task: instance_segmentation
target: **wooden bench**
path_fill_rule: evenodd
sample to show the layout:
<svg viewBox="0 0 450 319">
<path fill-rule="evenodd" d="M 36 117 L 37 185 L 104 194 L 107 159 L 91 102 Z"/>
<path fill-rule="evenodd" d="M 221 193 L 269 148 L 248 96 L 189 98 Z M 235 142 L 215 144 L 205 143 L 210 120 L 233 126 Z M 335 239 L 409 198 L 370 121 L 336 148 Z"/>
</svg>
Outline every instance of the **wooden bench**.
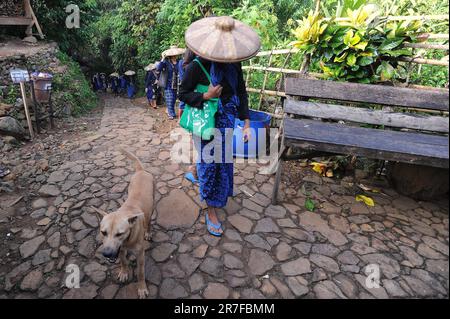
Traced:
<svg viewBox="0 0 450 319">
<path fill-rule="evenodd" d="M 449 90 L 424 90 L 378 85 L 372 85 L 297 78 L 287 78 L 286 83 L 286 92 L 287 98 L 284 103 L 284 116 L 282 124 L 282 139 L 280 153 L 280 161 L 277 169 L 273 193 L 272 202 L 276 204 L 283 161 L 302 158 L 302 156 L 289 157 L 289 149 L 296 148 L 311 152 L 352 155 L 395 162 L 415 164 L 449 169 L 449 121 L 448 117 L 449 105 Z M 403 112 L 403 108 L 433 112 L 434 114 Z M 377 107 L 371 108 L 367 107 L 367 103 Z M 392 107 L 401 108 L 393 112 Z M 384 106 L 393 106 L 388 109 Z"/>
</svg>

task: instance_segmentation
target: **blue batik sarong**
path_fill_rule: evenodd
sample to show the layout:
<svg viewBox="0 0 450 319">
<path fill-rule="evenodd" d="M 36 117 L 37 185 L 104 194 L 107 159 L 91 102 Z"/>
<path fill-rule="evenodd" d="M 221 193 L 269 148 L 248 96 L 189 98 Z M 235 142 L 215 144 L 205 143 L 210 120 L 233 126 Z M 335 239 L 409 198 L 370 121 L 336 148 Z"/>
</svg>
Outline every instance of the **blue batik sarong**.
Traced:
<svg viewBox="0 0 450 319">
<path fill-rule="evenodd" d="M 166 88 L 164 92 L 165 92 L 165 100 L 167 108 L 167 112 L 169 116 L 174 117 L 176 117 L 175 109 L 175 105 L 177 96 L 176 91 L 170 88 Z"/>
<path fill-rule="evenodd" d="M 133 98 L 136 92 L 136 88 L 134 84 L 133 83 L 129 83 L 127 87 L 127 95 L 129 99 Z"/>
<path fill-rule="evenodd" d="M 234 93 L 231 99 L 227 104 L 223 105 L 221 99 L 219 99 L 218 108 L 215 119 L 216 121 L 215 125 L 217 129 L 216 134 L 220 132 L 220 136 L 213 138 L 212 144 L 215 141 L 222 144 L 221 147 L 222 153 L 219 159 L 214 153 L 214 147 L 211 147 L 211 141 L 200 140 L 198 136 L 194 136 L 197 151 L 199 149 L 199 156 L 197 166 L 197 173 L 199 181 L 201 201 L 205 200 L 208 206 L 220 208 L 226 206 L 228 198 L 233 196 L 233 178 L 232 143 L 233 137 L 232 132 L 237 114 L 237 108 L 239 101 L 237 94 L 238 73 L 234 65 L 230 64 L 212 63 L 210 71 L 211 81 L 214 86 L 218 85 L 225 78 L 232 88 Z M 207 145 L 209 145 L 207 149 L 205 158 L 204 150 Z"/>
</svg>

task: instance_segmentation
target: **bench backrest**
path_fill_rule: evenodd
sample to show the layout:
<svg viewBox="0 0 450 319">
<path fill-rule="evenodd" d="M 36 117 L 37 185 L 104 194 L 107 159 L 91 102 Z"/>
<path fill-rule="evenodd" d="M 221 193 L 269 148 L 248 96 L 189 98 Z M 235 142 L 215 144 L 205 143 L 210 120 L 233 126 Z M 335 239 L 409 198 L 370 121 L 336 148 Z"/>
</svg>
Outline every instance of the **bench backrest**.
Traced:
<svg viewBox="0 0 450 319">
<path fill-rule="evenodd" d="M 286 83 L 286 93 L 288 97 L 283 111 L 288 114 L 294 114 L 307 117 L 347 121 L 393 127 L 444 133 L 449 133 L 449 120 L 447 116 L 435 116 L 424 114 L 394 112 L 390 110 L 376 109 L 370 109 L 359 105 L 349 106 L 295 100 L 289 97 L 294 96 L 310 99 L 331 100 L 350 102 L 354 104 L 361 103 L 377 104 L 383 106 L 392 106 L 445 112 L 449 112 L 449 91 L 444 89 L 440 90 L 423 90 L 388 86 L 318 80 L 299 78 L 287 78 Z"/>
</svg>

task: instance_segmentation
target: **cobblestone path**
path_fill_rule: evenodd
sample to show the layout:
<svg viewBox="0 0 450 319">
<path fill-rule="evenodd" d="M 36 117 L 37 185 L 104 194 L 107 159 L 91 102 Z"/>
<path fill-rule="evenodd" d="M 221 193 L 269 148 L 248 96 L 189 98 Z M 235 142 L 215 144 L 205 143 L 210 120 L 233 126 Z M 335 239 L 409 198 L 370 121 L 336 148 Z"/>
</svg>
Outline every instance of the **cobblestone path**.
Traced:
<svg viewBox="0 0 450 319">
<path fill-rule="evenodd" d="M 171 141 L 168 133 L 159 134 L 154 130 L 155 120 L 153 112 L 133 105 L 126 99 L 107 97 L 99 131 L 86 136 L 65 161 L 39 173 L 30 187 L 36 194 L 28 204 L 15 212 L 21 217 L 11 225 L 5 218 L 0 225 L 2 239 L 0 278 L 0 298 L 137 298 L 136 276 L 127 284 L 120 284 L 116 278 L 118 264 L 111 265 L 99 254 L 98 220 L 89 207 L 95 206 L 112 212 L 124 202 L 133 165 L 118 150 L 118 145 L 124 145 L 138 156 L 155 176 L 155 209 L 152 220 L 152 238 L 146 251 L 146 276 L 151 298 L 448 298 L 449 281 L 448 202 L 417 202 L 399 195 L 391 189 L 383 189 L 383 193 L 372 196 L 376 205 L 370 208 L 355 200 L 355 186 L 351 178 L 337 179 L 322 178 L 308 168 L 303 168 L 301 184 L 282 183 L 280 206 L 270 205 L 273 176 L 259 175 L 257 164 L 237 164 L 235 173 L 236 195 L 220 213 L 221 221 L 226 217 L 224 237 L 216 238 L 207 234 L 203 216 L 199 215 L 198 189 L 182 178 L 187 166 L 170 162 Z M 66 266 L 71 264 L 79 266 L 81 273 L 81 286 L 78 290 L 65 287 Z M 368 264 L 380 265 L 381 279 L 379 288 L 367 288 L 365 271 Z M 318 208 L 312 213 L 305 209 L 306 192 Z"/>
</svg>

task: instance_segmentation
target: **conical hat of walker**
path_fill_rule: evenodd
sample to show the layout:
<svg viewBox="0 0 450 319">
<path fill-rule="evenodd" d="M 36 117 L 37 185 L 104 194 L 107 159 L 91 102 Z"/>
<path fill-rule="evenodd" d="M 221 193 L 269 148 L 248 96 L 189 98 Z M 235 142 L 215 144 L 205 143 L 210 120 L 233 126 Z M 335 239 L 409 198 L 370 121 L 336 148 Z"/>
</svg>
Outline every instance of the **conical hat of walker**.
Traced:
<svg viewBox="0 0 450 319">
<path fill-rule="evenodd" d="M 119 77 L 119 74 L 116 72 L 114 72 L 110 74 L 110 77 Z"/>
<path fill-rule="evenodd" d="M 136 74 L 136 72 L 131 70 L 129 70 L 124 73 L 124 74 L 128 76 L 131 76 Z"/>
<path fill-rule="evenodd" d="M 196 54 L 211 61 L 227 63 L 239 62 L 249 59 L 257 54 L 261 45 L 260 39 L 257 33 L 249 26 L 239 21 L 227 16 L 220 17 L 210 17 L 199 20 L 190 25 L 185 34 L 185 41 L 187 46 Z"/>
<path fill-rule="evenodd" d="M 156 68 L 155 64 L 152 63 L 148 65 L 144 68 L 145 71 L 149 71 L 154 69 Z"/>
<path fill-rule="evenodd" d="M 171 46 L 169 49 L 165 50 L 162 54 L 167 57 L 176 56 L 184 54 L 185 50 L 186 49 L 175 47 L 177 46 Z"/>
</svg>

